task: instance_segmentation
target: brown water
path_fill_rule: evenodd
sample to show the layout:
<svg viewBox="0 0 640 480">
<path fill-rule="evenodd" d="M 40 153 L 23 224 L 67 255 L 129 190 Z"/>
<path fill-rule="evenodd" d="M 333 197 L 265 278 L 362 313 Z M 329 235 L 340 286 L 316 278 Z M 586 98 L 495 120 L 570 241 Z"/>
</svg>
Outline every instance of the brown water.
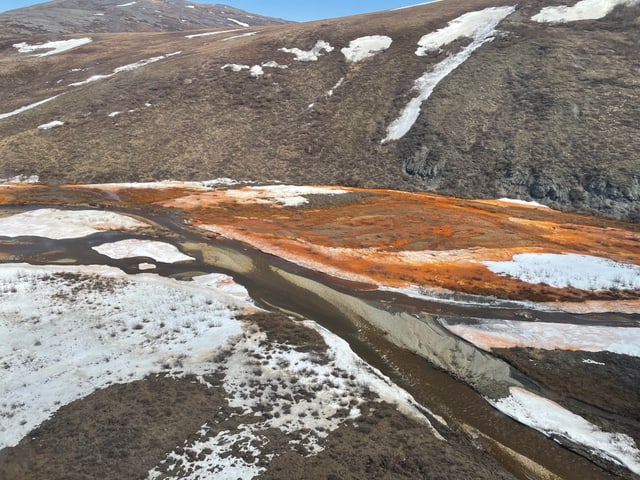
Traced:
<svg viewBox="0 0 640 480">
<path fill-rule="evenodd" d="M 417 401 L 436 414 L 442 416 L 456 429 L 470 429 L 481 433 L 478 441 L 494 452 L 499 459 L 520 478 L 550 478 L 548 470 L 561 478 L 572 480 L 615 478 L 584 458 L 573 453 L 546 437 L 514 421 L 492 408 L 478 392 L 421 357 L 392 343 L 388 336 L 369 324 L 367 316 L 406 313 L 414 315 L 431 313 L 459 321 L 473 321 L 478 318 L 516 318 L 523 314 L 523 307 L 468 306 L 410 299 L 397 294 L 361 291 L 358 285 L 333 279 L 231 241 L 210 239 L 187 229 L 173 218 L 159 215 L 146 215 L 149 220 L 171 232 L 170 242 L 188 247 L 187 253 L 196 257 L 197 261 L 184 265 L 160 265 L 154 273 L 179 277 L 214 271 L 231 274 L 237 282 L 245 286 L 256 303 L 264 308 L 284 310 L 301 317 L 314 320 L 349 342 L 353 350 L 411 393 Z M 39 264 L 61 263 L 104 264 L 118 267 L 129 273 L 136 273 L 140 259 L 113 260 L 96 253 L 91 247 L 99 244 L 137 236 L 111 232 L 93 235 L 87 238 L 57 241 L 38 238 L 22 238 L 18 240 L 0 240 L 0 253 L 11 255 L 16 260 Z M 525 313 L 549 320 L 622 323 L 638 322 L 637 316 L 579 316 L 546 312 L 531 311 Z M 485 377 L 480 388 L 489 388 L 492 381 L 499 385 L 528 380 L 507 367 L 488 369 L 501 372 L 494 379 Z M 445 331 L 448 341 L 467 351 L 475 348 Z M 488 362 L 500 362 L 482 351 L 485 365 L 470 365 L 469 369 L 484 368 Z M 524 465 L 518 454 L 530 459 L 534 464 Z"/>
</svg>

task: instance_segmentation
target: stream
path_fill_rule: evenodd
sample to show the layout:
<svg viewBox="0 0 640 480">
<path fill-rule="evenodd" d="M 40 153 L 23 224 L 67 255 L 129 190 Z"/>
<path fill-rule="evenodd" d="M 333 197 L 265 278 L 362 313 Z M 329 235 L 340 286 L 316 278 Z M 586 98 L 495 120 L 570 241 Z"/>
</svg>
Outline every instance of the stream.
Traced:
<svg viewBox="0 0 640 480">
<path fill-rule="evenodd" d="M 186 279 L 198 274 L 216 272 L 228 274 L 247 289 L 257 305 L 268 310 L 279 310 L 296 317 L 313 320 L 345 339 L 356 353 L 412 394 L 417 401 L 435 414 L 443 417 L 453 429 L 463 431 L 486 448 L 520 479 L 559 478 L 571 480 L 616 478 L 586 459 L 568 450 L 552 440 L 498 412 L 484 398 L 505 396 L 510 386 L 523 386 L 532 391 L 540 391 L 538 386 L 505 362 L 450 333 L 439 324 L 438 317 L 453 322 L 474 322 L 480 319 L 521 319 L 525 317 L 546 321 L 580 323 L 619 324 L 640 323 L 635 315 L 579 315 L 537 310 L 525 305 L 468 304 L 410 298 L 398 293 L 366 290 L 361 285 L 327 276 L 261 252 L 238 242 L 210 237 L 165 214 L 123 210 L 159 226 L 168 235 L 153 238 L 175 244 L 197 260 L 186 264 L 159 264 L 152 273 Z M 90 247 L 127 238 L 152 238 L 146 236 L 116 232 L 106 232 L 79 239 L 53 240 L 37 237 L 0 240 L 0 253 L 10 261 L 37 264 L 102 264 L 118 267 L 131 274 L 139 273 L 139 259 L 114 260 L 97 253 Z"/>
</svg>

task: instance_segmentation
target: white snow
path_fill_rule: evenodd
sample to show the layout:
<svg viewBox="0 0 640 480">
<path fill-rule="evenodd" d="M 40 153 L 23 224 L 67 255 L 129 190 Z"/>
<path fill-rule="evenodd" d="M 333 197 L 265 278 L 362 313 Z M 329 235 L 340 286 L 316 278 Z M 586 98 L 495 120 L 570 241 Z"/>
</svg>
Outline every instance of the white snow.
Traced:
<svg viewBox="0 0 640 480">
<path fill-rule="evenodd" d="M 328 91 L 326 95 L 329 97 L 331 97 L 339 87 L 343 84 L 344 80 L 344 77 L 341 77 L 332 88 Z"/>
<path fill-rule="evenodd" d="M 255 65 L 250 68 L 250 76 L 256 78 L 260 77 L 264 75 L 264 71 L 262 67 L 259 65 Z"/>
<path fill-rule="evenodd" d="M 134 1 L 133 1 L 124 4 L 116 5 L 116 7 L 125 7 L 134 5 L 138 2 Z"/>
<path fill-rule="evenodd" d="M 460 38 L 465 37 L 476 39 L 493 35 L 498 24 L 503 18 L 514 11 L 514 7 L 492 7 L 481 10 L 466 13 L 449 22 L 447 26 L 436 31 L 423 36 L 418 43 L 419 47 L 415 53 L 419 56 L 426 56 L 429 52 L 438 51 L 442 47 Z"/>
<path fill-rule="evenodd" d="M 286 53 L 290 53 L 295 55 L 295 60 L 304 62 L 317 61 L 322 54 L 322 51 L 329 53 L 335 49 L 327 42 L 319 39 L 311 50 L 305 51 L 298 48 L 280 48 L 279 50 Z"/>
<path fill-rule="evenodd" d="M 450 331 L 482 349 L 523 347 L 550 350 L 574 350 L 594 352 L 605 351 L 633 356 L 640 357 L 640 327 L 620 327 L 558 323 L 517 321 L 505 320 L 488 320 L 474 325 L 458 324 L 449 324 L 441 319 L 442 324 Z"/>
<path fill-rule="evenodd" d="M 505 198 L 504 197 L 499 199 L 498 200 L 505 203 L 510 203 L 519 205 L 524 206 L 536 207 L 549 209 L 549 207 L 535 201 L 528 201 L 517 199 L 515 199 Z"/>
<path fill-rule="evenodd" d="M 582 0 L 571 6 L 562 5 L 560 6 L 551 6 L 545 7 L 537 14 L 532 17 L 532 20 L 542 23 L 563 23 L 584 20 L 596 20 L 604 17 L 614 9 L 617 5 L 634 5 L 638 0 Z"/>
<path fill-rule="evenodd" d="M 239 72 L 243 70 L 249 70 L 251 67 L 249 65 L 237 64 L 225 64 L 225 65 L 221 67 L 221 69 L 226 70 L 230 70 L 234 72 Z"/>
<path fill-rule="evenodd" d="M 585 419 L 573 413 L 556 403 L 518 387 L 510 387 L 510 396 L 496 401 L 488 400 L 494 407 L 516 420 L 553 438 L 561 437 L 584 446 L 595 455 L 626 467 L 636 474 L 640 474 L 640 453 L 633 439 L 626 434 L 605 432 Z"/>
<path fill-rule="evenodd" d="M 169 54 L 143 59 L 137 62 L 119 67 L 115 68 L 110 74 L 102 74 L 94 75 L 82 81 L 69 84 L 69 86 L 75 87 L 80 86 L 97 81 L 109 78 L 119 73 L 124 72 L 132 71 L 147 65 L 153 63 L 163 60 L 172 56 L 180 54 L 182 52 L 174 52 Z"/>
<path fill-rule="evenodd" d="M 603 366 L 607 365 L 605 363 L 596 361 L 591 359 L 583 359 L 582 362 L 586 364 L 591 364 L 596 365 Z"/>
<path fill-rule="evenodd" d="M 59 127 L 64 125 L 64 122 L 58 120 L 54 120 L 54 121 L 39 125 L 37 128 L 41 130 L 48 130 L 54 128 Z"/>
<path fill-rule="evenodd" d="M 388 126 L 386 137 L 380 143 L 384 143 L 402 138 L 411 128 L 419 116 L 422 103 L 427 100 L 437 85 L 448 75 L 468 59 L 474 51 L 487 42 L 492 41 L 496 32 L 495 28 L 502 19 L 514 11 L 516 7 L 499 7 L 501 18 L 497 13 L 489 18 L 486 28 L 480 28 L 476 30 L 472 42 L 456 54 L 448 57 L 434 66 L 432 70 L 428 71 L 415 81 L 414 88 L 419 96 L 412 98 L 401 112 L 399 117 Z"/>
<path fill-rule="evenodd" d="M 236 39 L 247 37 L 255 35 L 260 32 L 255 31 L 254 32 L 250 32 L 243 34 L 238 35 L 225 38 L 222 41 L 224 42 Z"/>
<path fill-rule="evenodd" d="M 279 64 L 278 62 L 271 60 L 273 61 L 269 61 L 262 64 L 262 67 L 272 68 L 287 69 L 288 67 L 288 65 Z"/>
<path fill-rule="evenodd" d="M 244 27 L 248 27 L 250 26 L 248 23 L 242 22 L 232 18 L 227 18 L 227 20 L 232 22 L 240 26 Z"/>
<path fill-rule="evenodd" d="M 409 5 L 407 6 L 399 7 L 389 10 L 392 11 L 401 10 L 429 4 L 429 3 L 433 3 L 438 1 L 440 0 L 431 0 L 430 2 L 426 2 Z"/>
<path fill-rule="evenodd" d="M 150 274 L 127 275 L 118 269 L 101 266 L 52 266 L 8 265 L 0 265 L 0 290 L 2 297 L 0 304 L 0 378 L 0 449 L 15 445 L 29 432 L 62 406 L 112 384 L 129 382 L 141 379 L 154 372 L 189 372 L 200 375 L 210 369 L 209 356 L 241 332 L 241 323 L 234 318 L 242 309 L 253 308 L 247 300 L 190 282 L 183 282 Z"/>
<path fill-rule="evenodd" d="M 51 50 L 46 52 L 32 55 L 38 57 L 44 57 L 64 52 L 92 42 L 91 38 L 86 37 L 84 38 L 54 41 L 50 41 L 42 44 L 31 45 L 25 42 L 14 44 L 13 47 L 17 49 L 21 53 L 27 53 L 39 50 Z"/>
<path fill-rule="evenodd" d="M 584 290 L 600 290 L 612 288 L 619 289 L 640 289 L 640 266 L 616 262 L 606 258 L 569 253 L 561 254 L 539 253 L 524 253 L 514 255 L 511 261 L 488 261 L 482 262 L 493 272 L 500 275 L 510 276 L 526 282 L 538 284 L 543 283 L 556 288 L 572 287 Z"/>
<path fill-rule="evenodd" d="M 155 264 L 147 263 L 148 262 L 143 262 L 138 265 L 138 269 L 141 271 L 148 270 L 153 270 L 157 268 Z"/>
<path fill-rule="evenodd" d="M 0 187 L 11 186 L 11 184 L 32 184 L 39 183 L 39 175 L 32 175 L 28 176 L 24 175 L 19 175 L 11 178 L 0 178 Z"/>
<path fill-rule="evenodd" d="M 364 36 L 351 41 L 348 47 L 342 48 L 341 51 L 348 62 L 355 63 L 374 56 L 376 54 L 389 48 L 392 42 L 390 37 L 382 35 L 374 35 L 370 36 Z"/>
<path fill-rule="evenodd" d="M 119 111 L 114 111 L 110 113 L 109 112 L 108 117 L 113 118 L 121 114 L 123 112 Z"/>
<path fill-rule="evenodd" d="M 153 259 L 158 262 L 171 263 L 194 260 L 194 257 L 186 255 L 179 251 L 177 247 L 166 242 L 135 239 L 127 239 L 116 242 L 107 243 L 92 247 L 92 249 L 103 255 L 107 256 L 113 259 L 118 259 L 140 257 L 148 257 Z"/>
<path fill-rule="evenodd" d="M 211 427 L 205 423 L 197 433 L 200 438 L 188 444 L 179 446 L 183 453 L 171 452 L 159 466 L 149 472 L 149 479 L 252 478 L 264 472 L 265 468 L 258 465 L 258 460 L 270 461 L 273 456 L 262 451 L 268 442 L 262 432 L 272 429 L 295 435 L 297 439 L 290 438 L 289 444 L 292 449 L 303 451 L 305 456 L 314 455 L 324 450 L 322 441 L 348 419 L 357 418 L 367 390 L 373 392 L 375 401 L 386 401 L 395 406 L 404 414 L 427 426 L 435 437 L 443 440 L 422 413 L 421 408 L 409 394 L 392 383 L 388 378 L 356 356 L 345 341 L 311 321 L 303 321 L 306 327 L 316 330 L 322 337 L 328 348 L 325 358 L 315 353 L 297 351 L 286 344 L 268 343 L 266 334 L 254 330 L 235 344 L 224 366 L 224 387 L 229 396 L 228 401 L 230 407 L 239 409 L 242 415 L 257 417 L 259 421 L 242 424 L 231 432 L 226 430 L 214 435 L 210 434 Z M 205 456 L 200 454 L 207 448 L 213 452 Z"/>
<path fill-rule="evenodd" d="M 112 212 L 93 210 L 62 210 L 46 208 L 26 212 L 6 217 L 0 219 L 0 236 L 8 237 L 35 236 L 56 239 L 64 239 L 85 237 L 101 231 L 118 230 L 132 230 L 149 226 L 146 224 L 130 217 Z"/>
<path fill-rule="evenodd" d="M 309 202 L 303 195 L 332 195 L 348 193 L 346 190 L 330 187 L 320 187 L 285 185 L 270 185 L 268 186 L 252 186 L 241 189 L 227 190 L 226 195 L 234 198 L 253 201 L 257 203 L 277 203 L 281 205 L 290 207 L 303 205 Z"/>
<path fill-rule="evenodd" d="M 193 5 L 187 5 L 186 8 L 194 9 L 197 8 Z"/>
<path fill-rule="evenodd" d="M 19 114 L 46 103 L 52 101 L 65 93 L 63 93 L 34 103 L 26 106 L 21 107 L 11 112 L 0 114 L 0 120 Z"/>
<path fill-rule="evenodd" d="M 191 39 L 201 37 L 211 36 L 216 35 L 235 32 L 242 30 L 243 29 L 231 29 L 233 30 L 216 31 L 197 34 L 186 35 L 185 38 Z"/>
</svg>

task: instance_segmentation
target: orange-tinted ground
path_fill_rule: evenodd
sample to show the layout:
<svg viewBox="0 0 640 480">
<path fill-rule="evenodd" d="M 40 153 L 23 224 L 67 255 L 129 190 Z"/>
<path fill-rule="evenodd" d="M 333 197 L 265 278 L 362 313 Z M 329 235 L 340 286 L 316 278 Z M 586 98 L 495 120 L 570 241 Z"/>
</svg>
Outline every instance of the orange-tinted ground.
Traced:
<svg viewBox="0 0 640 480">
<path fill-rule="evenodd" d="M 490 260 L 510 260 L 514 254 L 527 252 L 576 253 L 605 257 L 620 262 L 640 265 L 640 225 L 559 212 L 550 209 L 484 200 L 466 200 L 424 193 L 341 188 L 349 192 L 342 195 L 305 195 L 309 203 L 299 206 L 283 206 L 273 199 L 275 195 L 249 187 L 210 190 L 183 185 L 164 188 L 136 188 L 112 186 L 77 186 L 60 189 L 69 202 L 76 196 L 94 198 L 93 204 L 108 206 L 178 210 L 194 227 L 246 243 L 263 251 L 329 274 L 373 284 L 395 287 L 418 286 L 447 289 L 461 292 L 540 301 L 597 299 L 598 309 L 611 309 L 608 300 L 624 300 L 625 311 L 640 311 L 640 293 L 612 290 L 593 292 L 531 284 L 494 274 L 480 262 Z M 19 189 L 8 194 L 5 188 L 0 193 L 13 196 L 7 203 L 24 203 L 27 196 Z"/>
</svg>

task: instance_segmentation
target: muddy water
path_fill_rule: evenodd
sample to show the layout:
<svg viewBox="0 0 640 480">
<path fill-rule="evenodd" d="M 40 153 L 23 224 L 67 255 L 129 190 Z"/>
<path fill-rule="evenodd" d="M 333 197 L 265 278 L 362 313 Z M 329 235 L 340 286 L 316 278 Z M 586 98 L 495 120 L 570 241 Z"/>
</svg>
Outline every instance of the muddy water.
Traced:
<svg viewBox="0 0 640 480">
<path fill-rule="evenodd" d="M 313 319 L 348 341 L 356 352 L 414 395 L 415 399 L 436 414 L 442 416 L 455 428 L 469 432 L 520 478 L 608 479 L 613 477 L 585 459 L 568 451 L 544 436 L 517 423 L 493 409 L 482 397 L 504 394 L 508 386 L 524 384 L 531 389 L 530 382 L 507 364 L 459 339 L 440 328 L 431 312 L 458 319 L 509 317 L 509 310 L 491 307 L 450 305 L 404 298 L 379 292 L 364 292 L 348 282 L 336 281 L 234 242 L 208 239 L 184 226 L 171 217 L 146 215 L 149 220 L 170 233 L 168 241 L 181 245 L 187 254 L 197 257 L 194 263 L 179 265 L 159 265 L 156 273 L 178 277 L 216 271 L 230 274 L 247 289 L 258 305 L 287 311 L 296 316 Z M 0 241 L 0 252 L 6 253 L 16 260 L 37 263 L 107 264 L 121 268 L 129 273 L 137 273 L 140 259 L 112 260 L 96 253 L 90 248 L 101 243 L 140 236 L 110 232 L 98 234 L 82 239 L 56 241 L 34 238 Z M 447 371 L 465 381 L 455 380 Z"/>
</svg>

